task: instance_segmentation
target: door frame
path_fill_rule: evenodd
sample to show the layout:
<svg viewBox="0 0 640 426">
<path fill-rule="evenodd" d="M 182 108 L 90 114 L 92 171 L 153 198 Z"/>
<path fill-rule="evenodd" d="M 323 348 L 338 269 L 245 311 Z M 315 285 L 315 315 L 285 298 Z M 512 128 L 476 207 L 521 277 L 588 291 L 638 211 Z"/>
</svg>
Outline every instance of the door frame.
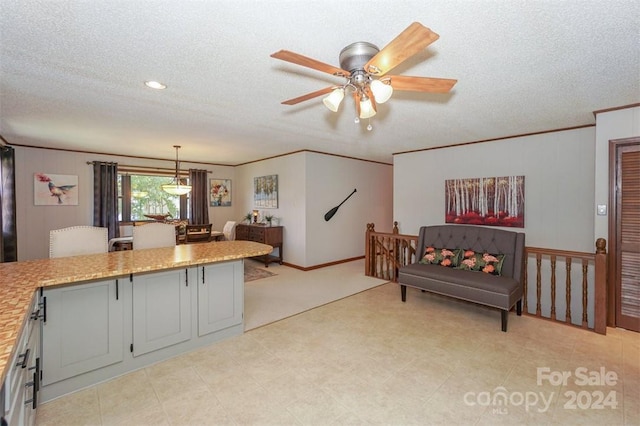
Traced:
<svg viewBox="0 0 640 426">
<path fill-rule="evenodd" d="M 628 138 L 614 139 L 609 140 L 609 202 L 608 235 L 609 245 L 607 264 L 608 262 L 607 287 L 607 326 L 613 327 L 617 327 L 617 293 L 618 271 L 620 270 L 619 241 L 619 237 L 621 230 L 621 224 L 616 221 L 618 213 L 621 209 L 621 201 L 618 196 L 617 185 L 617 171 L 618 167 L 617 156 L 618 149 L 625 146 L 640 144 L 640 137 L 632 137 Z"/>
</svg>

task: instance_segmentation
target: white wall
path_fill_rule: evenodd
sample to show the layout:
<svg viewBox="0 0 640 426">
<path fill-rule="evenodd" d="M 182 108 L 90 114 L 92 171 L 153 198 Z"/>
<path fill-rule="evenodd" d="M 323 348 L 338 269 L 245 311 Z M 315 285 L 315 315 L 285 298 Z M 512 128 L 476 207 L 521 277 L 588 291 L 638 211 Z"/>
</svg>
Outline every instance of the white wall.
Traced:
<svg viewBox="0 0 640 426">
<path fill-rule="evenodd" d="M 603 204 L 608 206 L 609 200 L 609 140 L 618 139 L 640 136 L 640 107 L 630 108 L 606 112 L 597 114 L 596 119 L 595 171 L 595 201 L 596 205 Z M 608 215 L 604 216 L 597 216 L 594 205 L 595 228 L 594 230 L 596 238 L 604 238 L 608 240 Z"/>
<path fill-rule="evenodd" d="M 16 193 L 17 215 L 18 260 L 36 259 L 48 257 L 49 231 L 70 226 L 93 225 L 93 175 L 92 166 L 87 164 L 87 161 L 112 161 L 128 165 L 170 168 L 175 167 L 175 160 L 147 160 L 121 157 L 23 147 L 16 146 Z M 77 206 L 34 206 L 34 174 L 39 172 L 49 174 L 78 175 L 78 187 L 79 201 Z M 181 161 L 181 168 L 186 169 L 190 167 L 211 170 L 210 178 L 225 178 L 234 180 L 234 167 L 196 164 Z M 228 207 L 209 207 L 210 220 L 216 228 L 222 229 L 225 221 L 236 217 L 234 210 Z"/>
<path fill-rule="evenodd" d="M 444 224 L 445 211 L 444 200 L 444 183 L 446 179 L 520 175 L 525 175 L 525 228 L 515 228 L 526 233 L 526 245 L 539 247 L 591 252 L 595 251 L 594 222 L 594 161 L 595 127 L 584 128 L 447 148 L 394 155 L 394 219 L 399 221 L 400 233 L 416 235 L 420 226 Z"/>
<path fill-rule="evenodd" d="M 374 223 L 379 232 L 391 232 L 392 227 L 393 179 L 393 168 L 388 165 L 313 153 L 306 153 L 307 194 L 306 205 L 307 261 L 309 266 L 364 255 L 366 223 Z M 324 215 L 332 208 L 340 204 L 355 188 L 356 192 L 343 204 L 329 221 L 324 221 Z"/>
<path fill-rule="evenodd" d="M 283 225 L 283 261 L 296 265 L 305 266 L 305 247 L 306 243 L 305 222 L 305 171 L 304 152 L 287 155 L 236 167 L 236 174 L 239 187 L 240 185 L 238 219 L 242 222 L 242 217 L 254 209 L 253 198 L 253 185 L 255 177 L 271 175 L 278 175 L 278 209 L 259 209 L 259 219 L 267 213 L 274 215 L 277 219 L 274 224 Z"/>
<path fill-rule="evenodd" d="M 306 268 L 364 255 L 364 238 L 367 222 L 374 222 L 381 231 L 390 231 L 392 226 L 392 166 L 360 160 L 310 152 L 301 152 L 269 159 L 237 167 L 236 176 L 242 186 L 243 200 L 240 207 L 240 217 L 253 209 L 253 178 L 277 173 L 279 185 L 279 209 L 261 210 L 261 215 L 268 210 L 279 218 L 279 224 L 284 226 L 284 262 Z M 354 189 L 358 190 L 339 210 L 329 222 L 324 222 L 324 214 L 343 200 Z"/>
</svg>

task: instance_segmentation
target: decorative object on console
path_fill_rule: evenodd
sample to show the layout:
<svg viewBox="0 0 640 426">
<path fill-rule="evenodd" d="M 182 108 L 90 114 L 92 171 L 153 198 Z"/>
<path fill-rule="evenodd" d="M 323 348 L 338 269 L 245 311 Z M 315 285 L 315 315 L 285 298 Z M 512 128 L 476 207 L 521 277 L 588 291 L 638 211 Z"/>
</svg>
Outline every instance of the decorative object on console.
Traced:
<svg viewBox="0 0 640 426">
<path fill-rule="evenodd" d="M 355 188 L 352 193 L 348 196 L 338 205 L 327 212 L 324 216 L 325 221 L 329 221 L 335 214 L 338 210 L 340 206 L 350 198 L 353 194 L 357 192 Z"/>
<path fill-rule="evenodd" d="M 253 219 L 253 223 L 256 224 L 257 224 L 258 220 L 259 211 L 257 210 L 253 210 L 252 215 Z"/>
<path fill-rule="evenodd" d="M 330 93 L 322 102 L 333 112 L 337 111 L 347 89 L 353 91 L 357 115 L 354 122 L 359 123 L 361 119 L 368 119 L 377 113 L 377 105 L 387 101 L 394 90 L 439 93 L 448 93 L 458 80 L 394 75 L 381 78 L 392 69 L 410 57 L 418 53 L 438 39 L 439 35 L 417 22 L 414 22 L 382 49 L 368 42 L 355 42 L 342 49 L 339 56 L 340 68 L 335 67 L 287 50 L 281 50 L 271 55 L 272 57 L 347 79 L 343 85 L 335 85 L 295 98 L 284 101 L 281 104 L 292 105 Z M 366 130 L 373 130 L 370 122 Z"/>
<path fill-rule="evenodd" d="M 216 207 L 225 206 L 223 207 L 231 206 L 231 179 L 217 179 L 213 178 L 215 179 L 210 179 L 210 205 Z"/>
<path fill-rule="evenodd" d="M 262 208 L 278 208 L 278 175 L 267 175 L 269 176 L 255 177 L 254 180 L 254 206 Z"/>
<path fill-rule="evenodd" d="M 445 180 L 445 223 L 493 226 L 498 226 L 524 228 L 524 200 L 525 181 L 524 176 L 507 176 L 503 177 L 494 177 Z"/>
<path fill-rule="evenodd" d="M 40 173 L 34 173 L 34 205 L 78 205 L 78 176 L 74 175 L 60 175 Z"/>
<path fill-rule="evenodd" d="M 181 183 L 179 173 L 179 168 L 178 151 L 181 146 L 177 145 L 172 146 L 176 149 L 175 174 L 175 176 L 171 183 L 167 184 L 161 185 L 162 190 L 172 195 L 184 195 L 190 192 L 193 186 Z"/>
</svg>

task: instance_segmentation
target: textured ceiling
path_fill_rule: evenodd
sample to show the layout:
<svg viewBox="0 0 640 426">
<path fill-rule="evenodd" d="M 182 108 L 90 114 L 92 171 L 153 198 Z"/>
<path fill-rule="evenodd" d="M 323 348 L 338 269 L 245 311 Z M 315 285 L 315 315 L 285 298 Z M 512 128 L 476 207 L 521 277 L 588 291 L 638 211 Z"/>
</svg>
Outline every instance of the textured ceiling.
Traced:
<svg viewBox="0 0 640 426">
<path fill-rule="evenodd" d="M 393 153 L 595 123 L 593 111 L 637 103 L 640 99 L 640 1 L 538 0 L 467 1 L 231 0 L 226 1 L 128 0 L 118 1 L 0 0 L 0 135 L 10 143 L 172 159 L 175 153 L 172 145 L 181 144 L 180 159 L 232 165 L 304 149 L 391 163 Z M 338 67 L 339 50 L 354 41 L 367 41 L 383 47 L 415 20 L 439 33 L 440 39 L 389 73 L 458 79 L 451 94 L 396 92 L 371 121 L 373 132 L 366 131 L 367 120 L 354 124 L 355 107 L 348 97 L 336 114 L 323 107 L 321 97 L 290 107 L 279 102 L 342 82 L 343 79 L 271 58 L 270 54 L 284 48 Z M 148 90 L 142 82 L 153 78 L 169 85 L 165 91 Z"/>
</svg>

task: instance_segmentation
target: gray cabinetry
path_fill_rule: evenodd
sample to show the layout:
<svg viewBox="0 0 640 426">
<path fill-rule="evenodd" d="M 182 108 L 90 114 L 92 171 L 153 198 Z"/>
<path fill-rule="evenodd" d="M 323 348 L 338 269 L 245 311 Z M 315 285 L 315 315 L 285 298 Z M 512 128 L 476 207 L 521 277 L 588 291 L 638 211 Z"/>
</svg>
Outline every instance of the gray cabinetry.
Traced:
<svg viewBox="0 0 640 426">
<path fill-rule="evenodd" d="M 133 276 L 133 355 L 137 356 L 166 347 L 190 340 L 191 336 L 191 290 L 189 280 L 189 269 L 176 269 L 167 271 Z"/>
<path fill-rule="evenodd" d="M 243 285 L 244 275 L 243 261 L 230 262 L 214 264 L 198 267 L 198 336 L 203 336 L 235 325 L 242 324 L 243 318 Z"/>
<path fill-rule="evenodd" d="M 0 399 L 2 411 L 2 417 L 9 426 L 25 426 L 34 425 L 40 384 L 40 345 L 41 331 L 38 310 L 39 293 L 35 294 L 29 315 L 29 320 L 25 321 L 23 330 L 18 338 L 15 355 L 9 361 L 9 370 L 5 382 L 2 386 L 2 395 Z"/>
<path fill-rule="evenodd" d="M 45 288 L 43 292 L 46 314 L 43 320 L 43 384 L 46 385 L 122 361 L 123 357 L 123 329 L 124 325 L 123 300 L 117 279 L 55 288 Z"/>
</svg>

